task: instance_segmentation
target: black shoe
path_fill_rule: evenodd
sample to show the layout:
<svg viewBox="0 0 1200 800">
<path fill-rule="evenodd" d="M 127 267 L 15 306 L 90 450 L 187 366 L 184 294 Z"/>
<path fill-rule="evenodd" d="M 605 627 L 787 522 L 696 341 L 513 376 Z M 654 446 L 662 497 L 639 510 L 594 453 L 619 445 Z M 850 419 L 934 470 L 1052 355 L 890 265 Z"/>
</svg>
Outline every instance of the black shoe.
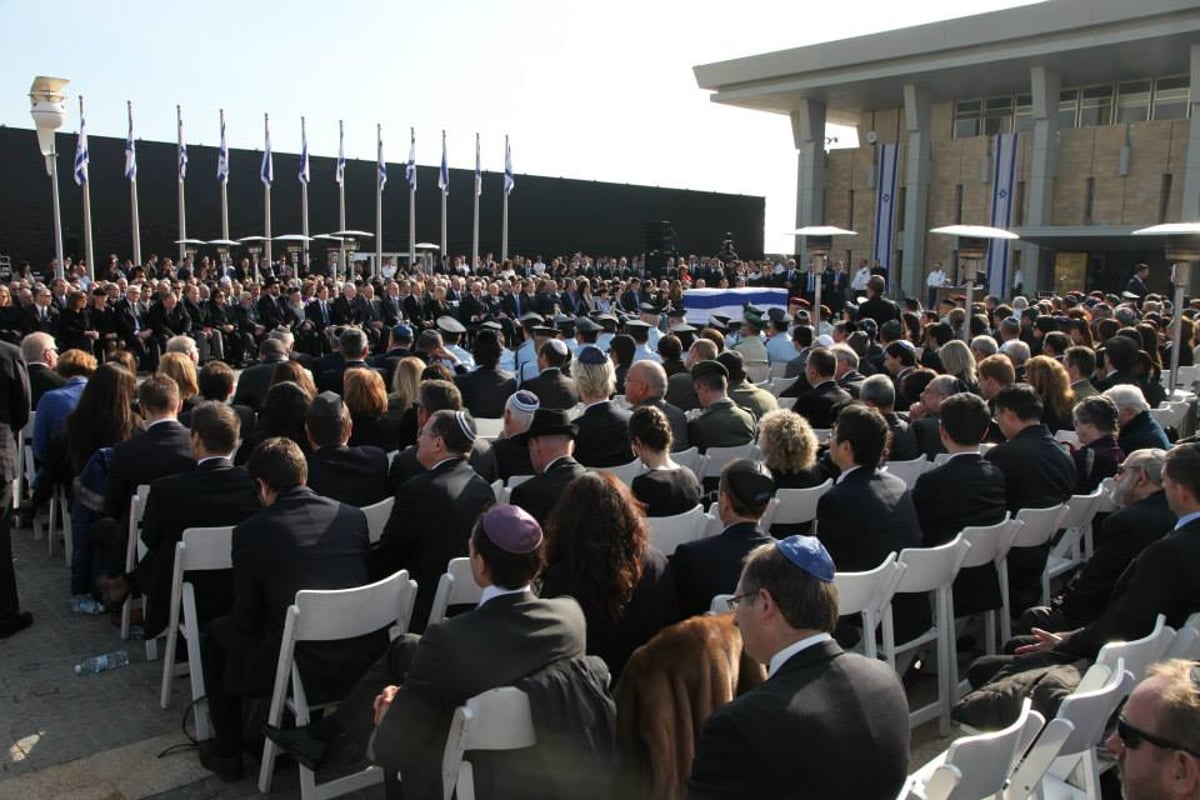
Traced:
<svg viewBox="0 0 1200 800">
<path fill-rule="evenodd" d="M 33 622 L 33 616 L 31 612 L 27 611 L 21 611 L 9 620 L 0 622 L 0 639 L 7 638 L 31 626 Z"/>
<path fill-rule="evenodd" d="M 223 756 L 218 753 L 216 743 L 212 740 L 200 742 L 199 748 L 199 758 L 201 765 L 225 782 L 235 782 L 243 778 L 245 773 L 240 753 L 232 756 Z"/>
<path fill-rule="evenodd" d="M 268 725 L 263 725 L 263 732 L 266 737 L 283 751 L 291 756 L 302 765 L 315 772 L 325 759 L 328 752 L 328 744 L 312 735 L 306 727 L 283 729 Z"/>
</svg>

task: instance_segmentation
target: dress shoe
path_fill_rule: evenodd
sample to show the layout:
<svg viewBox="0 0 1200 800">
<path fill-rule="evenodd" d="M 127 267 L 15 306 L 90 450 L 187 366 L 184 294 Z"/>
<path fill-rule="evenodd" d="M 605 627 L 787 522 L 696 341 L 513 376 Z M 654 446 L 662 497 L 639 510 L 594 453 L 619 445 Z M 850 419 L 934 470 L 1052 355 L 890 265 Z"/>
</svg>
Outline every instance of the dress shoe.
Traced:
<svg viewBox="0 0 1200 800">
<path fill-rule="evenodd" d="M 105 604 L 111 608 L 120 608 L 124 603 L 130 592 L 130 587 L 127 580 L 121 576 L 114 577 L 100 576 L 97 580 L 97 585 L 103 595 Z"/>
<path fill-rule="evenodd" d="M 263 725 L 263 732 L 266 737 L 282 750 L 308 769 L 316 771 L 324 760 L 328 750 L 327 744 L 311 734 L 306 727 L 284 729 L 268 725 Z"/>
<path fill-rule="evenodd" d="M 235 782 L 244 777 L 245 773 L 240 753 L 230 756 L 223 756 L 218 753 L 216 743 L 210 740 L 199 743 L 199 759 L 202 766 L 226 782 Z"/>
<path fill-rule="evenodd" d="M 7 638 L 31 626 L 33 622 L 33 616 L 31 612 L 27 611 L 21 611 L 9 620 L 0 621 L 0 639 Z"/>
</svg>

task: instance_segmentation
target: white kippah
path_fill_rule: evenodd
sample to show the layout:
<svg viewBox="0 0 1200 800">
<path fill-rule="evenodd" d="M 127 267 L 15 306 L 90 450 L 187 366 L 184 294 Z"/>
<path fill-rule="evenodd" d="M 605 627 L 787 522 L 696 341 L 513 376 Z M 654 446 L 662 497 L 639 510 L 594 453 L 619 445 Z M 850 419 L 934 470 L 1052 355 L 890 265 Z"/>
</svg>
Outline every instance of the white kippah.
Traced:
<svg viewBox="0 0 1200 800">
<path fill-rule="evenodd" d="M 458 410 L 455 414 L 455 418 L 461 431 L 468 441 L 473 443 L 476 439 L 477 435 L 470 422 L 466 413 Z"/>
</svg>

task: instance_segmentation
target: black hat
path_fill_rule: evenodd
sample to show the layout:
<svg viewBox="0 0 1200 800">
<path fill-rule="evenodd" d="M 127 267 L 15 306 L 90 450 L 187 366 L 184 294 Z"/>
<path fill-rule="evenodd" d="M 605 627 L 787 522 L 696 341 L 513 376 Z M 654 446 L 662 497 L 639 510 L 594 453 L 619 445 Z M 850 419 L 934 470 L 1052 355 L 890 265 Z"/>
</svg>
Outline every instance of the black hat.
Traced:
<svg viewBox="0 0 1200 800">
<path fill-rule="evenodd" d="M 343 413 L 344 405 L 342 398 L 334 392 L 324 391 L 314 397 L 307 411 L 307 416 L 316 419 L 340 419 Z"/>
<path fill-rule="evenodd" d="M 535 312 L 529 311 L 519 317 L 521 324 L 528 326 L 544 323 L 543 317 Z"/>
<path fill-rule="evenodd" d="M 570 317 L 560 316 L 555 321 L 557 328 L 565 334 L 569 335 L 572 334 L 577 326 L 576 320 Z"/>
<path fill-rule="evenodd" d="M 531 330 L 535 336 L 550 337 L 557 337 L 557 330 L 554 328 L 541 325 L 534 325 Z"/>
<path fill-rule="evenodd" d="M 492 320 L 487 320 L 479 324 L 480 330 L 484 329 L 498 331 L 502 331 L 503 329 L 499 322 Z"/>
<path fill-rule="evenodd" d="M 754 460 L 744 458 L 734 460 L 723 470 L 723 477 L 730 493 L 745 506 L 764 506 L 774 495 L 776 488 L 775 481 L 764 465 Z"/>
<path fill-rule="evenodd" d="M 692 367 L 690 376 L 694 379 L 708 375 L 720 375 L 728 379 L 729 373 L 725 365 L 715 360 L 707 360 L 699 362 Z"/>
<path fill-rule="evenodd" d="M 737 351 L 733 350 L 726 350 L 717 356 L 717 362 L 724 366 L 727 371 L 729 379 L 735 382 L 740 381 L 745 379 L 745 373 L 742 354 Z"/>
<path fill-rule="evenodd" d="M 631 318 L 625 321 L 624 326 L 627 330 L 631 329 L 642 330 L 648 330 L 652 327 L 647 323 L 640 320 Z"/>
<path fill-rule="evenodd" d="M 580 364 L 595 366 L 604 364 L 608 362 L 608 358 L 599 347 L 592 345 L 586 345 L 580 349 L 577 355 L 577 359 Z"/>
<path fill-rule="evenodd" d="M 661 309 L 653 304 L 646 302 L 640 303 L 639 309 L 641 313 L 650 314 L 656 314 L 660 313 Z"/>
<path fill-rule="evenodd" d="M 533 421 L 525 434 L 528 440 L 539 436 L 550 435 L 567 436 L 574 438 L 578 433 L 578 427 L 571 422 L 565 410 L 540 408 L 534 413 Z"/>
<path fill-rule="evenodd" d="M 448 315 L 444 315 L 436 319 L 437 328 L 446 334 L 459 335 L 466 333 L 466 327 L 457 319 Z"/>
<path fill-rule="evenodd" d="M 670 332 L 676 334 L 681 334 L 694 333 L 698 330 L 693 326 L 685 322 L 670 326 Z"/>
<path fill-rule="evenodd" d="M 582 333 L 596 333 L 603 330 L 603 326 L 597 323 L 588 317 L 580 317 L 575 320 L 575 326 L 577 330 Z"/>
<path fill-rule="evenodd" d="M 779 323 L 789 321 L 789 317 L 784 309 L 777 306 L 768 309 L 767 315 L 771 321 Z"/>
</svg>

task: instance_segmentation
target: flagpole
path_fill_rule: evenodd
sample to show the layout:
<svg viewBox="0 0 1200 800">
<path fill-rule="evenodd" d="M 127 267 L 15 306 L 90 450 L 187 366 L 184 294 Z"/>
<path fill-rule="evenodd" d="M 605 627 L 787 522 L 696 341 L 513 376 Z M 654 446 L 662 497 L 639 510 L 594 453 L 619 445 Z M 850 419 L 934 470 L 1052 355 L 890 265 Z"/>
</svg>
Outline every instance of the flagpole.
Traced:
<svg viewBox="0 0 1200 800">
<path fill-rule="evenodd" d="M 131 215 L 133 256 L 135 265 L 142 265 L 141 252 L 139 208 L 136 175 L 136 171 L 130 178 Z M 132 102 L 127 100 L 127 105 L 130 133 L 130 139 L 132 145 Z"/>
<path fill-rule="evenodd" d="M 83 195 L 83 217 L 85 240 L 85 255 L 89 278 L 94 278 L 93 247 L 90 198 L 90 172 L 82 183 Z M 79 98 L 80 114 L 80 124 L 81 136 L 85 135 L 84 98 L 81 94 Z"/>
<path fill-rule="evenodd" d="M 186 254 L 186 245 L 182 243 L 187 237 L 186 221 L 185 188 L 184 176 L 181 161 L 177 165 L 178 199 L 179 223 L 179 236 L 181 242 L 179 246 L 179 263 L 182 264 Z M 177 154 L 182 153 L 183 141 L 181 107 L 177 104 L 177 119 L 178 135 Z"/>
<path fill-rule="evenodd" d="M 310 269 L 310 259 L 308 238 L 309 234 L 308 182 L 307 177 L 302 182 L 302 234 L 305 238 L 302 244 L 302 264 L 306 275 Z M 301 116 L 302 138 L 305 152 L 304 157 L 306 163 L 302 166 L 307 170 L 307 161 L 308 157 L 307 150 L 305 117 Z"/>
<path fill-rule="evenodd" d="M 220 182 L 221 218 L 221 222 L 222 238 L 229 241 L 228 199 L 227 194 L 227 174 Z M 222 147 L 226 146 L 224 139 L 225 122 L 223 108 L 220 111 L 220 122 L 222 137 Z M 222 269 L 226 266 L 222 263 Z M 226 149 L 226 160 L 228 158 Z"/>
<path fill-rule="evenodd" d="M 415 157 L 415 129 L 410 128 L 410 167 L 413 172 L 412 177 L 405 175 L 409 185 L 409 227 L 408 231 L 409 245 L 409 269 L 412 270 L 415 266 L 415 213 L 416 189 L 415 172 L 416 168 Z"/>
<path fill-rule="evenodd" d="M 442 187 L 441 198 L 441 228 L 440 251 L 439 256 L 444 267 L 447 256 L 447 214 L 448 181 L 448 169 L 445 168 L 446 162 L 446 136 L 444 128 L 442 134 L 443 141 L 442 170 L 443 168 L 442 176 L 443 180 L 447 185 Z"/>
<path fill-rule="evenodd" d="M 505 140 L 505 178 L 506 184 L 504 188 L 502 202 L 502 230 L 501 253 L 501 265 L 507 260 L 509 239 L 508 233 L 509 223 L 509 199 L 510 189 L 507 184 L 511 167 L 510 160 L 509 139 L 506 133 Z"/>
<path fill-rule="evenodd" d="M 476 137 L 476 164 L 474 198 L 472 244 L 472 255 L 471 270 L 475 271 L 479 264 L 479 225 L 481 182 L 480 161 L 480 142 L 478 131 Z"/>
<path fill-rule="evenodd" d="M 378 160 L 376 172 L 377 181 L 376 204 L 376 235 L 375 240 L 376 244 L 375 261 L 372 271 L 372 277 L 378 277 L 382 272 L 382 231 L 383 159 L 381 132 L 381 125 L 377 123 L 377 146 Z"/>
<path fill-rule="evenodd" d="M 271 231 L 271 186 L 269 181 L 264 181 L 264 248 L 266 263 L 269 268 L 273 265 Z M 269 115 L 264 112 L 264 121 L 265 143 L 269 151 Z"/>
<path fill-rule="evenodd" d="M 345 178 L 344 167 L 339 184 L 339 231 L 347 231 L 346 224 L 345 192 L 344 188 Z M 344 275 L 346 268 L 346 250 L 344 237 L 340 237 L 339 250 L 339 264 L 334 270 L 334 279 L 338 278 L 338 269 L 342 269 Z M 343 121 L 339 119 L 339 159 L 344 158 L 343 140 L 344 132 Z"/>
</svg>

